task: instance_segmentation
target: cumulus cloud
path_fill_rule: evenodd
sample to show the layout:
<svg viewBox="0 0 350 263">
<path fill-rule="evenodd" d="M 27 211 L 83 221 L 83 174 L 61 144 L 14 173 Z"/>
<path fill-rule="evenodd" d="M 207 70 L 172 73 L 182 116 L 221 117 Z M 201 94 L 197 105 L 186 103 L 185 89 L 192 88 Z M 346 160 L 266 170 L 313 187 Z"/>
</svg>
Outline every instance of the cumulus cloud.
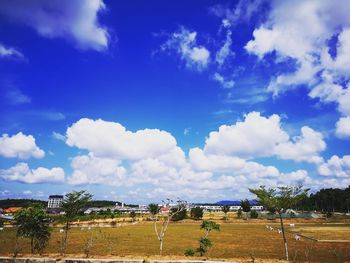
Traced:
<svg viewBox="0 0 350 263">
<path fill-rule="evenodd" d="M 76 46 L 81 49 L 91 49 L 101 51 L 108 48 L 109 36 L 107 29 L 99 24 L 98 18 L 98 14 L 106 8 L 103 0 L 92 0 L 70 1 L 53 0 L 49 1 L 42 0 L 32 1 L 10 0 L 5 0 L 0 2 L 0 13 L 11 21 L 17 23 L 23 24 L 32 28 L 40 35 L 49 38 L 64 38 L 75 43 Z"/>
<path fill-rule="evenodd" d="M 287 132 L 281 128 L 280 116 L 274 115 L 267 117 L 261 116 L 259 112 L 251 112 L 245 116 L 244 121 L 239 121 L 232 125 L 224 125 L 220 126 L 218 131 L 211 132 L 205 143 L 204 152 L 208 154 L 232 156 L 237 156 L 241 158 L 250 159 L 260 157 L 278 156 L 281 159 L 299 161 L 304 161 L 314 163 L 318 163 L 322 162 L 320 154 L 326 147 L 322 134 L 306 126 L 301 128 L 301 135 L 291 139 Z"/>
<path fill-rule="evenodd" d="M 169 51 L 175 51 L 185 63 L 187 68 L 194 69 L 200 71 L 206 68 L 210 60 L 210 52 L 207 48 L 202 45 L 197 45 L 197 31 L 191 31 L 182 26 L 179 30 L 171 34 L 169 38 L 165 43 L 161 45 L 160 49 L 164 52 Z"/>
<path fill-rule="evenodd" d="M 340 138 L 349 138 L 350 136 L 350 116 L 348 117 L 343 117 L 339 119 L 339 120 L 336 124 L 336 135 Z"/>
<path fill-rule="evenodd" d="M 287 133 L 281 129 L 280 117 L 275 114 L 269 117 L 261 116 L 259 112 L 251 112 L 245 116 L 245 121 L 239 121 L 232 125 L 224 125 L 220 126 L 218 131 L 212 131 L 206 141 L 204 149 L 205 152 L 210 154 L 233 155 L 239 156 L 243 158 L 250 158 L 262 156 L 271 156 L 274 152 L 275 146 L 279 143 L 288 141 L 289 137 Z"/>
<path fill-rule="evenodd" d="M 43 167 L 39 167 L 36 169 L 30 169 L 27 163 L 17 163 L 16 165 L 10 168 L 6 169 L 0 169 L 0 178 L 7 181 L 15 181 L 25 183 L 59 183 L 64 182 L 64 173 L 63 169 L 59 167 L 55 167 L 51 169 L 48 169 Z"/>
<path fill-rule="evenodd" d="M 66 143 L 70 146 L 89 151 L 88 153 L 74 157 L 71 162 L 72 173 L 67 179 L 68 183 L 75 185 L 88 184 L 103 184 L 126 187 L 141 186 L 142 197 L 152 198 L 157 191 L 157 199 L 171 196 L 176 193 L 180 196 L 192 199 L 191 193 L 195 193 L 196 198 L 204 198 L 209 191 L 213 196 L 219 196 L 229 189 L 237 189 L 237 184 L 246 191 L 250 187 L 256 187 L 260 185 L 274 186 L 299 183 L 313 184 L 306 170 L 300 170 L 284 172 L 272 165 L 264 165 L 253 159 L 266 156 L 298 161 L 313 162 L 319 165 L 322 159 L 318 154 L 326 148 L 322 135 L 308 127 L 302 127 L 300 136 L 292 138 L 281 127 L 280 117 L 276 115 L 265 117 L 257 112 L 250 112 L 243 121 L 239 121 L 230 126 L 221 126 L 218 131 L 210 133 L 203 148 L 191 148 L 187 157 L 182 149 L 176 145 L 176 139 L 169 133 L 164 131 L 145 129 L 133 132 L 128 130 L 119 123 L 101 120 L 81 119 L 69 127 L 66 134 Z M 146 191 L 147 186 L 152 188 L 152 194 Z M 240 194 L 248 194 L 240 190 Z"/>
<path fill-rule="evenodd" d="M 310 97 L 319 99 L 325 103 L 337 103 L 339 111 L 345 117 L 349 116 L 350 100 L 348 83 L 350 76 L 349 72 L 350 64 L 348 59 L 350 52 L 349 46 L 350 42 L 350 18 L 348 14 L 350 10 L 350 4 L 341 0 L 309 1 L 271 1 L 271 10 L 267 21 L 254 30 L 253 39 L 248 42 L 245 47 L 248 52 L 257 56 L 261 59 L 274 52 L 277 64 L 281 61 L 289 62 L 294 61 L 295 71 L 279 74 L 272 79 L 267 89 L 275 95 L 282 93 L 291 88 L 295 88 L 301 85 L 307 85 L 310 89 Z M 329 39 L 336 38 L 335 54 L 331 55 L 331 47 Z"/>
<path fill-rule="evenodd" d="M 24 57 L 24 55 L 18 50 L 12 47 L 7 47 L 0 43 L 0 57 L 2 58 L 6 58 L 23 59 Z"/>
<path fill-rule="evenodd" d="M 328 160 L 324 163 L 319 166 L 318 169 L 319 174 L 323 176 L 334 177 L 343 177 L 350 178 L 350 155 L 346 155 L 341 158 L 336 155 L 334 155 Z"/>
<path fill-rule="evenodd" d="M 11 136 L 7 134 L 3 134 L 0 138 L 0 155 L 5 157 L 10 158 L 29 159 L 30 157 L 39 158 L 37 159 L 45 157 L 45 152 L 36 145 L 35 138 L 31 135 L 26 135 L 20 132 L 15 135 Z"/>
<path fill-rule="evenodd" d="M 110 122 L 99 119 L 95 120 L 84 118 L 75 123 L 67 129 L 66 136 L 67 138 L 66 143 L 70 146 L 74 146 L 81 149 L 85 149 L 94 154 L 94 156 L 99 157 L 115 158 L 119 160 L 128 159 L 133 160 L 156 157 L 170 152 L 176 148 L 176 140 L 170 133 L 156 129 L 145 129 L 134 132 L 126 130 L 126 128 L 120 124 L 115 122 Z"/>
<path fill-rule="evenodd" d="M 301 135 L 293 138 L 292 141 L 281 143 L 276 146 L 275 151 L 276 154 L 279 158 L 288 160 L 303 161 L 313 163 L 320 163 L 324 160 L 319 156 L 320 152 L 324 151 L 326 147 L 326 144 L 323 139 L 323 135 L 306 126 L 301 128 Z"/>
<path fill-rule="evenodd" d="M 122 162 L 114 159 L 106 158 L 99 158 L 94 156 L 92 153 L 88 155 L 75 156 L 72 160 L 71 165 L 73 170 L 73 174 L 68 178 L 68 183 L 76 185 L 85 184 L 97 184 L 120 185 L 125 185 L 128 181 L 126 177 L 126 169 L 120 165 Z"/>
</svg>

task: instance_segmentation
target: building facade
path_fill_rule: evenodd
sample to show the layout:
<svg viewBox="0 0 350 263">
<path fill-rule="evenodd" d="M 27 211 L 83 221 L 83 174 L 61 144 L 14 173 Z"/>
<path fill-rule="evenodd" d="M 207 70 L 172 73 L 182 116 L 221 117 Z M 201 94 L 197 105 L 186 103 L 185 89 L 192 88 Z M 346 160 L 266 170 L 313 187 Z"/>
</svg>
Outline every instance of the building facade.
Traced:
<svg viewBox="0 0 350 263">
<path fill-rule="evenodd" d="M 63 200 L 63 195 L 50 195 L 48 200 L 48 204 L 47 208 L 50 210 L 59 210 L 61 208 Z"/>
</svg>

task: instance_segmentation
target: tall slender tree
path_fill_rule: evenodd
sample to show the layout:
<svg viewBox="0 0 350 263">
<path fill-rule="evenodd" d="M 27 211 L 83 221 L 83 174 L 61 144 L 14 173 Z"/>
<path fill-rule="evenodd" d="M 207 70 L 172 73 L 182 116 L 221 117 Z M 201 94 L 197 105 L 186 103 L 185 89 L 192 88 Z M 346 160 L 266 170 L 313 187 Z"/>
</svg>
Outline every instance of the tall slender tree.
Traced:
<svg viewBox="0 0 350 263">
<path fill-rule="evenodd" d="M 71 223 L 75 220 L 82 210 L 92 198 L 92 195 L 84 190 L 80 191 L 74 191 L 70 193 L 66 194 L 64 200 L 62 204 L 62 209 L 64 213 L 65 223 L 64 232 L 64 236 L 61 245 L 61 254 L 64 254 L 66 250 L 68 233 L 69 232 Z"/>
<path fill-rule="evenodd" d="M 259 202 L 263 205 L 265 209 L 271 211 L 273 210 L 277 212 L 279 216 L 283 239 L 285 250 L 285 254 L 286 260 L 289 260 L 288 249 L 288 245 L 285 233 L 284 225 L 282 215 L 286 210 L 292 208 L 306 196 L 309 189 L 303 189 L 302 184 L 297 186 L 289 186 L 274 188 L 270 188 L 268 189 L 261 185 L 260 188 L 254 189 L 249 189 L 250 192 L 256 195 Z"/>
<path fill-rule="evenodd" d="M 228 205 L 224 205 L 222 206 L 221 207 L 222 212 L 223 211 L 225 215 L 224 219 L 227 220 L 228 216 L 227 218 L 227 214 L 230 210 L 230 206 Z"/>
<path fill-rule="evenodd" d="M 177 200 L 177 205 L 171 209 L 168 213 L 161 217 L 159 216 L 160 208 L 157 204 L 149 204 L 148 209 L 152 216 L 154 223 L 154 228 L 158 241 L 159 239 L 160 245 L 160 255 L 162 255 L 164 238 L 170 221 L 173 218 L 184 210 L 186 209 L 186 202 L 181 200 L 179 200 L 178 202 Z M 169 199 L 164 203 L 164 207 L 169 207 L 170 205 L 173 201 Z M 160 219 L 161 223 L 160 221 L 160 227 L 158 227 L 157 223 Z"/>
</svg>

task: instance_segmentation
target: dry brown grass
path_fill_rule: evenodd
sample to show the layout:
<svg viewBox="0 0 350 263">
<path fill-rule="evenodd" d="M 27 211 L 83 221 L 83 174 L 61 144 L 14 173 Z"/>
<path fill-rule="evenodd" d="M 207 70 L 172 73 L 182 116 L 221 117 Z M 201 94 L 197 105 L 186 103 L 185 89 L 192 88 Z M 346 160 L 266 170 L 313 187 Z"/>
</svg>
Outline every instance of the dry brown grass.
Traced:
<svg viewBox="0 0 350 263">
<path fill-rule="evenodd" d="M 93 227 L 91 231 L 74 228 L 69 232 L 67 254 L 78 256 L 83 256 L 85 243 L 90 235 L 93 235 L 94 243 L 91 253 L 92 257 L 127 257 L 158 258 L 159 248 L 159 243 L 156 238 L 153 227 L 152 222 L 143 222 L 138 224 L 112 228 Z M 224 259 L 228 260 L 239 259 L 249 262 L 251 253 L 254 257 L 266 260 L 278 260 L 283 258 L 283 248 L 282 237 L 277 232 L 268 230 L 258 221 L 251 221 L 236 223 L 221 223 L 221 232 L 211 232 L 210 237 L 214 245 L 206 256 L 211 259 Z M 321 243 L 303 239 L 295 242 L 292 235 L 288 233 L 288 239 L 290 250 L 290 258 L 298 261 L 339 262 L 347 256 L 350 261 L 350 243 Z M 183 257 L 185 249 L 198 247 L 198 238 L 204 233 L 199 229 L 200 221 L 189 221 L 180 223 L 171 223 L 165 237 L 163 256 L 176 258 Z M 327 224 L 313 223 L 311 224 L 297 224 L 295 229 L 306 235 L 310 235 L 327 239 L 345 239 L 350 237 L 350 224 Z M 6 228 L 0 235 L 0 255 L 8 255 L 12 253 L 15 240 L 15 228 Z M 46 253 L 53 255 L 58 253 L 60 236 L 59 228 L 54 228 Z M 20 243 L 23 248 L 22 253 L 29 253 L 29 240 L 21 240 Z M 277 222 L 269 225 L 278 226 Z"/>
</svg>

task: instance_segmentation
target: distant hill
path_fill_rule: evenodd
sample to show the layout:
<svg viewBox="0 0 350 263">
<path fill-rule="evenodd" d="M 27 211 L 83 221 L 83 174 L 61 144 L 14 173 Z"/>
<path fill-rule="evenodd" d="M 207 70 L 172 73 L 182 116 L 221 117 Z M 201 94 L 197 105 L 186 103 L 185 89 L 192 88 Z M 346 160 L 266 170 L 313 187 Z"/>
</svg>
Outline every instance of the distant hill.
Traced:
<svg viewBox="0 0 350 263">
<path fill-rule="evenodd" d="M 31 199 L 2 199 L 4 200 L 0 200 L 0 208 L 7 209 L 5 208 L 14 207 L 28 207 L 32 205 L 34 203 L 39 203 L 46 207 L 47 206 L 47 202 L 46 201 Z"/>
</svg>

